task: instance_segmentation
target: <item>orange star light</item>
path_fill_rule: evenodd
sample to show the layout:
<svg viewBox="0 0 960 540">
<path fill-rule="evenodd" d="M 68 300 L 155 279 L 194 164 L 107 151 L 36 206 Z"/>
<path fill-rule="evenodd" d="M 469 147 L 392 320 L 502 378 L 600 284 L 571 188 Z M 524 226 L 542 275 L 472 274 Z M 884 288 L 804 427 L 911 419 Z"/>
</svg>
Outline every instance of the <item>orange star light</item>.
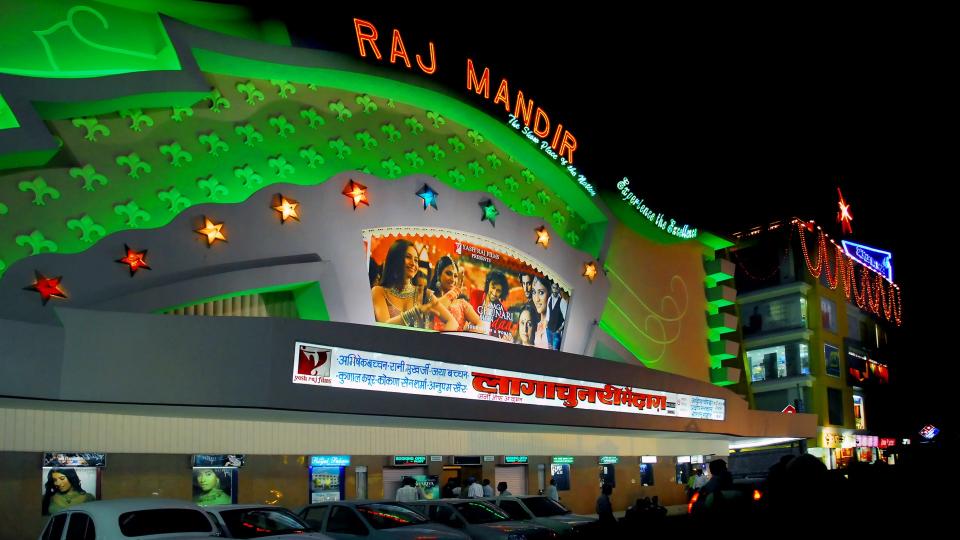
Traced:
<svg viewBox="0 0 960 540">
<path fill-rule="evenodd" d="M 208 247 L 218 240 L 226 242 L 227 240 L 222 230 L 224 223 L 214 224 L 209 218 L 204 217 L 205 226 L 202 228 L 195 231 L 199 234 L 206 236 Z"/>
<path fill-rule="evenodd" d="M 149 270 L 151 269 L 145 259 L 147 253 L 147 249 L 142 252 L 137 252 L 125 244 L 124 248 L 126 252 L 126 256 L 116 261 L 119 263 L 128 265 L 129 267 L 131 277 L 141 268 Z"/>
<path fill-rule="evenodd" d="M 544 249 L 549 247 L 550 236 L 545 226 L 541 226 L 535 230 L 537 234 L 536 244 L 542 245 Z"/>
<path fill-rule="evenodd" d="M 352 200 L 354 211 L 361 204 L 369 206 L 369 200 L 367 194 L 367 187 L 363 185 L 350 180 L 341 193 Z"/>
<path fill-rule="evenodd" d="M 33 285 L 24 288 L 24 290 L 37 291 L 41 296 L 43 305 L 46 305 L 51 297 L 66 299 L 67 297 L 60 287 L 62 276 L 51 278 L 47 278 L 35 270 L 35 281 Z"/>
<path fill-rule="evenodd" d="M 837 220 L 842 226 L 843 233 L 852 234 L 852 228 L 851 223 L 853 219 L 852 213 L 850 211 L 850 205 L 846 203 L 839 187 L 837 189 L 839 197 L 838 205 L 840 210 L 837 216 Z"/>
<path fill-rule="evenodd" d="M 582 275 L 587 278 L 591 282 L 593 282 L 597 275 L 597 270 L 596 266 L 594 262 L 589 262 L 584 265 L 584 272 Z"/>
<path fill-rule="evenodd" d="M 289 219 L 293 219 L 299 221 L 299 217 L 298 210 L 299 202 L 295 200 L 286 198 L 279 194 L 279 204 L 273 207 L 273 209 L 279 212 L 281 216 L 281 222 L 284 223 Z"/>
</svg>

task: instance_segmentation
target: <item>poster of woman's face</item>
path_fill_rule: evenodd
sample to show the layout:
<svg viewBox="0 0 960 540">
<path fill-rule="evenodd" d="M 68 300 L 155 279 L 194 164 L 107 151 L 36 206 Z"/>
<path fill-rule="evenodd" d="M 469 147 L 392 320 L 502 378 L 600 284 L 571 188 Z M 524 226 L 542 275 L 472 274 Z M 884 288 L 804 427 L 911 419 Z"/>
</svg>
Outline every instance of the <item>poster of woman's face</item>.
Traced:
<svg viewBox="0 0 960 540">
<path fill-rule="evenodd" d="M 236 498 L 237 468 L 194 467 L 193 472 L 193 502 L 201 506 L 206 506 L 230 504 L 236 504 Z"/>
<path fill-rule="evenodd" d="M 43 515 L 53 514 L 72 506 L 99 499 L 99 469 L 95 467 L 42 467 L 42 492 L 41 511 Z"/>
</svg>

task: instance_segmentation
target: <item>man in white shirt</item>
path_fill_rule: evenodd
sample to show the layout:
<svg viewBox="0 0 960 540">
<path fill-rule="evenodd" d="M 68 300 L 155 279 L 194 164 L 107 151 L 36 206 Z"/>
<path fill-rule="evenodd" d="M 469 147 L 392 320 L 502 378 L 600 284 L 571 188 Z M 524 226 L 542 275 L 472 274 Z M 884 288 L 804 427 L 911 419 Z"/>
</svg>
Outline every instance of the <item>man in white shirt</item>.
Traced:
<svg viewBox="0 0 960 540">
<path fill-rule="evenodd" d="M 484 497 L 484 492 L 482 486 L 478 483 L 474 477 L 469 477 L 468 480 L 467 498 L 480 498 Z"/>
<path fill-rule="evenodd" d="M 417 488 L 415 480 L 410 477 L 406 477 L 402 480 L 404 486 L 397 490 L 396 501 L 401 502 L 413 502 L 421 499 L 420 492 Z"/>
<path fill-rule="evenodd" d="M 552 500 L 557 501 L 560 499 L 556 485 L 555 479 L 551 478 L 548 486 L 546 490 L 546 496 Z"/>
</svg>

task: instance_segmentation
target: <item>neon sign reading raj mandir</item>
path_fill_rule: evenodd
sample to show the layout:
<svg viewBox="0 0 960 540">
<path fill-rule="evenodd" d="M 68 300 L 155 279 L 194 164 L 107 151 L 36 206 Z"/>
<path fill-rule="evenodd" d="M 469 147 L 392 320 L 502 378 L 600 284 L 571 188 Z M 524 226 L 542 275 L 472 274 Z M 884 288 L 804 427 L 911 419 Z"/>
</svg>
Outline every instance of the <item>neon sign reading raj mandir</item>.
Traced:
<svg viewBox="0 0 960 540">
<path fill-rule="evenodd" d="M 634 207 L 639 213 L 659 228 L 672 235 L 686 239 L 695 238 L 698 233 L 698 229 L 685 224 L 682 227 L 676 224 L 676 220 L 666 218 L 663 213 L 657 213 L 644 204 L 644 199 L 639 199 L 629 188 L 629 179 L 625 176 L 617 185 L 623 200 L 630 206 Z"/>
</svg>

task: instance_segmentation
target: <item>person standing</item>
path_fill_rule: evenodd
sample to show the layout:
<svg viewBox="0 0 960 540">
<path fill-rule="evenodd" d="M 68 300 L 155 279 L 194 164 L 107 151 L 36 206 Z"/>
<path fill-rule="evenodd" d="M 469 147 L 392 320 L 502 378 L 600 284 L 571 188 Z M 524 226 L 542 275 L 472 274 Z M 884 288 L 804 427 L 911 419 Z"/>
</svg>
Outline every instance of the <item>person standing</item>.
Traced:
<svg viewBox="0 0 960 540">
<path fill-rule="evenodd" d="M 549 485 L 546 490 L 546 496 L 551 500 L 559 502 L 560 499 L 556 485 L 556 480 L 552 477 L 549 482 Z"/>
<path fill-rule="evenodd" d="M 416 486 L 416 481 L 411 477 L 404 477 L 402 481 L 403 487 L 397 490 L 396 497 L 396 501 L 401 502 L 414 502 L 421 499 L 421 495 L 419 490 Z"/>
<path fill-rule="evenodd" d="M 480 484 L 477 483 L 475 477 L 469 477 L 468 479 L 467 498 L 480 498 L 484 497 L 484 491 Z"/>
<path fill-rule="evenodd" d="M 600 529 L 606 532 L 611 532 L 616 528 L 617 522 L 612 509 L 612 504 L 610 500 L 610 496 L 614 487 L 608 483 L 604 483 L 601 489 L 601 493 L 596 502 L 596 512 L 598 516 Z"/>
<path fill-rule="evenodd" d="M 494 492 L 489 479 L 483 479 L 482 482 L 483 497 L 494 497 Z"/>
<path fill-rule="evenodd" d="M 508 484 L 505 482 L 499 482 L 497 486 L 498 496 L 504 497 L 505 496 L 513 496 L 508 490 Z"/>
</svg>

